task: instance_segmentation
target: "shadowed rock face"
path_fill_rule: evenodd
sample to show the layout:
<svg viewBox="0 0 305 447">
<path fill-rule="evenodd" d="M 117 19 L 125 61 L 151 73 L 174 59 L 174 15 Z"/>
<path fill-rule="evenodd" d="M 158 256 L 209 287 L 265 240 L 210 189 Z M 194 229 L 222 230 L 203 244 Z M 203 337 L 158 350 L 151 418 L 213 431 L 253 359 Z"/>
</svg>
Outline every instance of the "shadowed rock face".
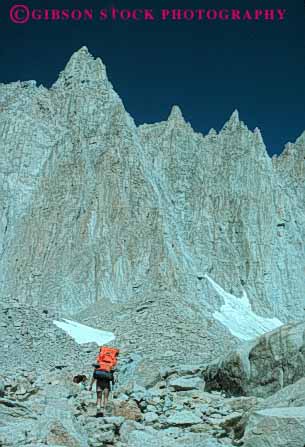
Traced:
<svg viewBox="0 0 305 447">
<path fill-rule="evenodd" d="M 266 397 L 304 377 L 305 371 L 305 322 L 302 323 L 285 325 L 271 332 L 267 333 L 253 341 L 238 348 L 219 361 L 209 366 L 205 372 L 207 385 L 207 389 L 222 389 L 231 394 L 244 395 L 254 395 L 260 397 Z"/>
<path fill-rule="evenodd" d="M 162 314 L 162 300 L 173 309 L 167 315 L 180 315 L 186 323 L 186 333 L 192 333 L 192 321 L 202 324 L 202 331 L 208 330 L 217 345 L 215 353 L 225 349 L 224 337 L 231 334 L 211 317 L 223 303 L 204 277 L 206 272 L 224 288 L 237 296 L 245 289 L 255 312 L 266 317 L 276 316 L 283 321 L 302 318 L 304 310 L 304 241 L 305 237 L 304 186 L 304 162 L 305 142 L 304 133 L 295 144 L 289 144 L 281 156 L 270 160 L 258 129 L 250 132 L 235 111 L 218 135 L 213 129 L 205 136 L 195 132 L 184 119 L 178 107 L 173 108 L 167 121 L 137 127 L 107 78 L 105 67 L 99 58 L 95 60 L 84 47 L 74 54 L 52 88 L 37 87 L 34 81 L 0 85 L 0 293 L 8 299 L 14 296 L 22 303 L 58 309 L 65 316 L 83 312 L 90 316 L 98 311 L 103 325 L 102 309 L 113 303 L 133 309 L 133 303 L 153 302 Z M 153 341 L 162 339 L 164 331 L 148 312 L 146 330 L 155 335 Z M 188 335 L 168 340 L 169 349 L 181 349 L 179 345 Z M 130 311 L 129 326 L 135 324 Z"/>
</svg>

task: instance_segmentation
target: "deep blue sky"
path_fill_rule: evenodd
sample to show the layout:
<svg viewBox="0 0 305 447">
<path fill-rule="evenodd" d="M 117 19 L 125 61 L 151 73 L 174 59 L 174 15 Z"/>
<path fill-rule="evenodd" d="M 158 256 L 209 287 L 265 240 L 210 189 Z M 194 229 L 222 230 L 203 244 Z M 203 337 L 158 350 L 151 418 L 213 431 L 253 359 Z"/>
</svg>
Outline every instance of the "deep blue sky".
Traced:
<svg viewBox="0 0 305 447">
<path fill-rule="evenodd" d="M 2 0 L 0 7 L 0 82 L 34 79 L 48 87 L 53 83 L 73 52 L 83 45 L 87 46 L 93 55 L 101 57 L 107 68 L 108 76 L 124 102 L 126 108 L 138 123 L 160 121 L 166 119 L 172 105 L 179 104 L 186 119 L 191 122 L 194 129 L 205 133 L 212 127 L 219 130 L 235 108 L 239 110 L 241 119 L 252 129 L 257 126 L 261 129 L 269 154 L 280 153 L 286 142 L 295 140 L 305 129 L 305 10 L 303 0 L 84 0 Z M 152 8 L 156 11 L 161 8 L 217 8 L 262 9 L 287 8 L 287 19 L 281 22 L 183 22 L 117 22 L 109 21 L 49 23 L 39 22 L 16 25 L 9 21 L 8 14 L 10 6 L 16 3 L 43 8 L 92 8 L 96 11 L 113 5 L 120 8 Z"/>
</svg>

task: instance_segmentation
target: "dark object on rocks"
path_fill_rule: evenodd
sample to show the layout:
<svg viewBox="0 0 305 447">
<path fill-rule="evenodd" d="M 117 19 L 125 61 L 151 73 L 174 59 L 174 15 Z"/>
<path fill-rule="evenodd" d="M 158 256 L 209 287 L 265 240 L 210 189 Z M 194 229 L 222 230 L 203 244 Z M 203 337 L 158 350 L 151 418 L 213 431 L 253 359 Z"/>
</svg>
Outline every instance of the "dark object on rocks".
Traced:
<svg viewBox="0 0 305 447">
<path fill-rule="evenodd" d="M 87 380 L 87 376 L 85 375 L 77 375 L 73 377 L 73 382 L 78 384 L 82 382 L 86 382 Z"/>
</svg>

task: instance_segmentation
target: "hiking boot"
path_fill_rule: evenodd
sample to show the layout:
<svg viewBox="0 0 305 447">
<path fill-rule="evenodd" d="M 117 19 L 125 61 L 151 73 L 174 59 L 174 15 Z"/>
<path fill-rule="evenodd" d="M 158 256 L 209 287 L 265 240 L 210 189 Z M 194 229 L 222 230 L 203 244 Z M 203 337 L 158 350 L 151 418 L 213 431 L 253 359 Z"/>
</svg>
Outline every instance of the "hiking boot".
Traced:
<svg viewBox="0 0 305 447">
<path fill-rule="evenodd" d="M 96 411 L 96 417 L 102 417 L 104 415 L 104 411 L 105 411 L 103 407 L 99 407 L 101 408 L 97 408 Z"/>
</svg>

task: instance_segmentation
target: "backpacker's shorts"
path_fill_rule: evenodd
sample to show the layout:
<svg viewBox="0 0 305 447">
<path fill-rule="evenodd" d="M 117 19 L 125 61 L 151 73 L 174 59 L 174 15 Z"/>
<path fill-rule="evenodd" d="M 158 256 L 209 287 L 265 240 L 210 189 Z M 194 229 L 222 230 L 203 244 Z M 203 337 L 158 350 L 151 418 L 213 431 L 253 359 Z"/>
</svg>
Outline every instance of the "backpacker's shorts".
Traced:
<svg viewBox="0 0 305 447">
<path fill-rule="evenodd" d="M 96 383 L 96 391 L 105 391 L 103 390 L 108 389 L 110 392 L 110 380 L 104 379 L 100 380 L 97 380 Z"/>
</svg>

